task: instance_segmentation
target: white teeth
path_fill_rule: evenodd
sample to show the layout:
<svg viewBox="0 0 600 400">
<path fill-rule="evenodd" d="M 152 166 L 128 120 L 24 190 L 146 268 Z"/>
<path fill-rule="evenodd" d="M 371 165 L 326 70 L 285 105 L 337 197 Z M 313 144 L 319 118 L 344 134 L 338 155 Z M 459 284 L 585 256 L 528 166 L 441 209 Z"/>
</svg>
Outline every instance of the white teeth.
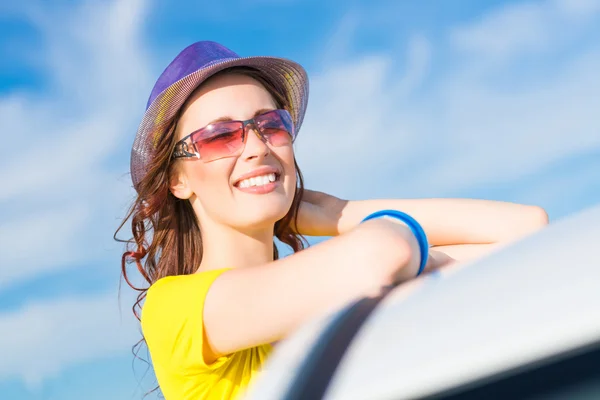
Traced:
<svg viewBox="0 0 600 400">
<path fill-rule="evenodd" d="M 262 186 L 267 184 L 271 182 L 276 182 L 276 173 L 271 173 L 265 175 L 253 177 L 240 181 L 238 185 L 241 188 L 246 188 L 254 186 Z"/>
</svg>

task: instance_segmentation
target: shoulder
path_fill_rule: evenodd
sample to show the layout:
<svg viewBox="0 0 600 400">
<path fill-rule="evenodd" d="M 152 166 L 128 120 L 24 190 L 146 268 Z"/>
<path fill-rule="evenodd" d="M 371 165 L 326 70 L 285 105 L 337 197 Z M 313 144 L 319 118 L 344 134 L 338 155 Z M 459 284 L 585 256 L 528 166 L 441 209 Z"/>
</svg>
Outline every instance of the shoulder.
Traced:
<svg viewBox="0 0 600 400">
<path fill-rule="evenodd" d="M 217 270 L 211 270 L 193 274 L 183 275 L 169 276 L 161 278 L 152 284 L 148 289 L 144 306 L 155 299 L 166 300 L 171 297 L 179 297 L 186 294 L 190 291 L 197 295 L 202 292 L 202 289 L 208 289 L 215 279 L 219 277 L 223 273 L 229 269 L 219 269 Z"/>
<path fill-rule="evenodd" d="M 197 312 L 203 307 L 204 300 L 209 289 L 212 284 L 220 275 L 229 269 L 220 269 L 185 275 L 169 276 L 161 278 L 151 285 L 147 292 L 142 309 L 142 313 L 141 317 L 142 327 L 157 324 L 169 322 L 173 322 L 178 319 L 187 319 L 190 312 L 200 316 L 202 314 Z"/>
<path fill-rule="evenodd" d="M 214 281 L 229 269 L 220 269 L 187 275 L 171 276 L 162 278 L 155 282 L 149 289 L 142 308 L 141 323 L 142 332 L 155 367 L 164 372 L 179 373 L 183 371 L 207 371 L 212 369 L 220 363 L 213 364 L 205 361 L 210 350 L 205 345 L 204 320 L 204 304 L 208 290 Z"/>
</svg>

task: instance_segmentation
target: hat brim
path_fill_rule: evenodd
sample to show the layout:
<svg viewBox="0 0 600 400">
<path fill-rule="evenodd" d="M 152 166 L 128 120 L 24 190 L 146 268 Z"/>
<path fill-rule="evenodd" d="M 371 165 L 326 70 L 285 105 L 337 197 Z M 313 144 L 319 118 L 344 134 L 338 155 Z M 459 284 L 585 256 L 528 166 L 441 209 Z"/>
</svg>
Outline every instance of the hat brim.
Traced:
<svg viewBox="0 0 600 400">
<path fill-rule="evenodd" d="M 161 92 L 147 108 L 137 132 L 132 148 L 131 159 L 131 176 L 135 189 L 148 171 L 148 166 L 155 153 L 156 145 L 163 135 L 165 129 L 194 90 L 203 82 L 216 73 L 229 68 L 242 66 L 254 68 L 263 73 L 268 80 L 285 96 L 290 106 L 290 112 L 297 133 L 302 125 L 307 105 L 309 88 L 307 74 L 303 67 L 293 61 L 281 58 L 256 56 L 236 58 L 219 62 L 191 73 L 171 85 Z"/>
</svg>

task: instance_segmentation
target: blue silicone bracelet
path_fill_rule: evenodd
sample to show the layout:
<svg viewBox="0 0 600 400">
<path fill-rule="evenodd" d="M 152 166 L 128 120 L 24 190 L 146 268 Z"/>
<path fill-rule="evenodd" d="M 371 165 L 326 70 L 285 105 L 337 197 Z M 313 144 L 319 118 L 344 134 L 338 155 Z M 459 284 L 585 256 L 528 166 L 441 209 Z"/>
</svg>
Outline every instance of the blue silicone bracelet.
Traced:
<svg viewBox="0 0 600 400">
<path fill-rule="evenodd" d="M 372 219 L 388 216 L 395 218 L 405 223 L 411 230 L 418 242 L 420 250 L 421 259 L 419 269 L 416 276 L 419 276 L 423 271 L 426 265 L 429 253 L 429 244 L 425 233 L 421 225 L 411 216 L 403 212 L 396 210 L 381 210 L 371 214 L 364 218 L 362 222 Z"/>
</svg>

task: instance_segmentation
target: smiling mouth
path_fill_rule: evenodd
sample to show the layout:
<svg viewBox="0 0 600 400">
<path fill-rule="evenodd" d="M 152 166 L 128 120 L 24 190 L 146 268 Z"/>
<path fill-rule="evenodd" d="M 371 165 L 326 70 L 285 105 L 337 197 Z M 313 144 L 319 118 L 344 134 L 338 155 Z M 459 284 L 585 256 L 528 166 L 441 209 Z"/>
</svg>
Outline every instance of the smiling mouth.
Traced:
<svg viewBox="0 0 600 400">
<path fill-rule="evenodd" d="M 240 181 L 235 184 L 236 187 L 241 188 L 247 188 L 264 186 L 269 184 L 280 180 L 280 173 L 269 173 L 267 174 L 261 175 L 245 179 Z"/>
</svg>

